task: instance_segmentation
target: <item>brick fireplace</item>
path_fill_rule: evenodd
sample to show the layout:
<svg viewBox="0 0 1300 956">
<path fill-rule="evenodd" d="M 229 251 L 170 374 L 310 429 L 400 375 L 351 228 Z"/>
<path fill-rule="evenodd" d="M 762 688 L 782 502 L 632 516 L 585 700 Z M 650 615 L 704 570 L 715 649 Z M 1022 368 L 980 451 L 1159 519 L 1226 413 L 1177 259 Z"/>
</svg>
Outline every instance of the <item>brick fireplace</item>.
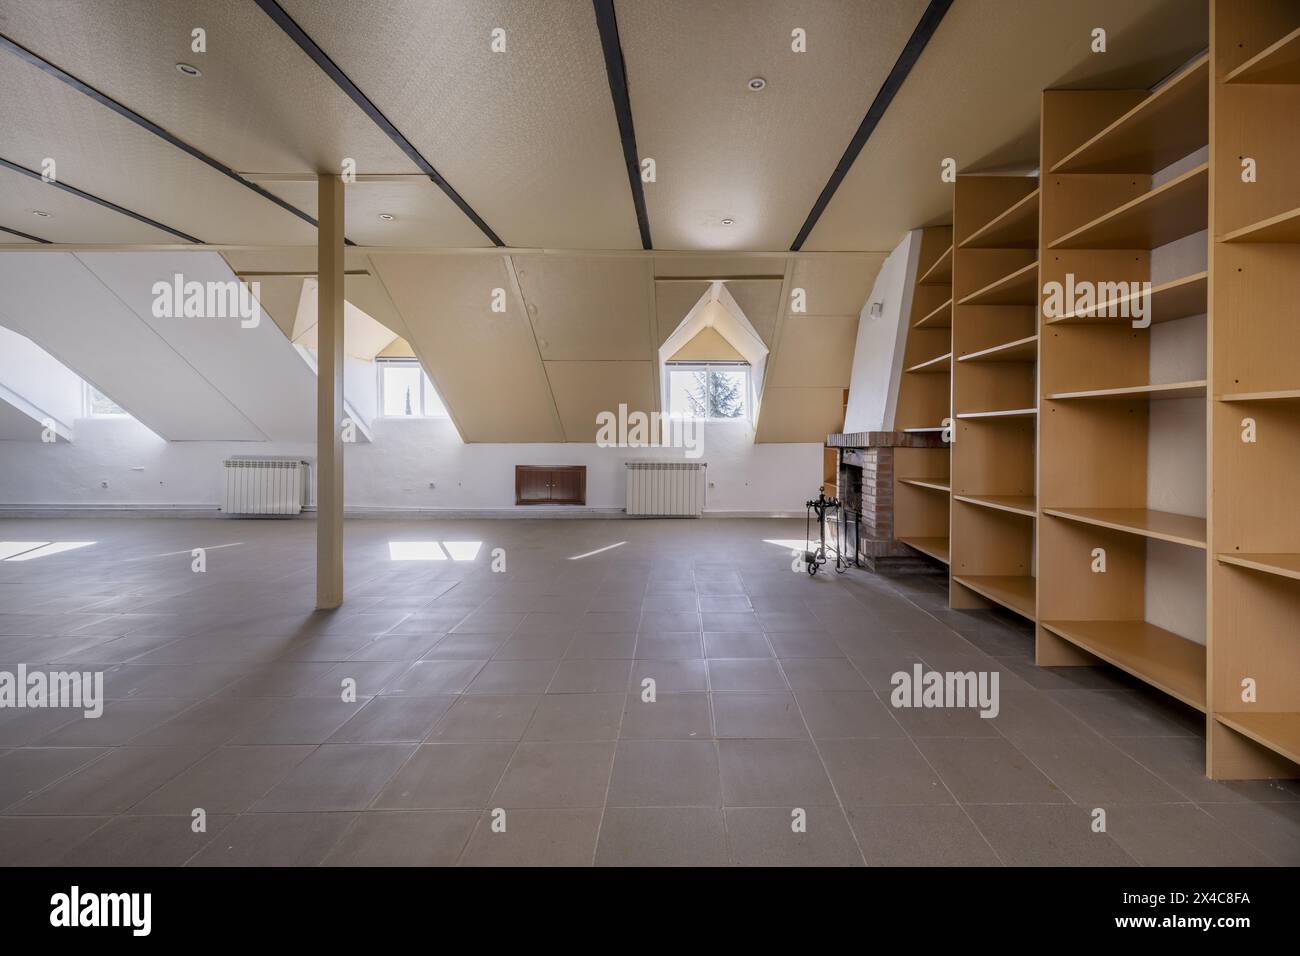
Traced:
<svg viewBox="0 0 1300 956">
<path fill-rule="evenodd" d="M 857 532 L 858 560 L 870 570 L 884 570 L 930 572 L 935 567 L 912 550 L 894 539 L 894 450 L 900 447 L 944 447 L 937 436 L 899 432 L 859 432 L 828 435 L 826 445 L 838 451 L 836 496 L 841 500 L 849 527 L 844 530 L 852 536 L 852 515 L 856 512 L 862 516 Z"/>
</svg>

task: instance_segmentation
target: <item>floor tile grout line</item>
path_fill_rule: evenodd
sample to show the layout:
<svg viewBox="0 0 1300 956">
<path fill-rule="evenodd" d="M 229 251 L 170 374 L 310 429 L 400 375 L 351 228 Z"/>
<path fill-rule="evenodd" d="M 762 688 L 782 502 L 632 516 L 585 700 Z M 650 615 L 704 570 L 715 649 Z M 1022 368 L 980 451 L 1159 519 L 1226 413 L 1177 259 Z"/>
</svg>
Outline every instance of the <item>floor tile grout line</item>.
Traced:
<svg viewBox="0 0 1300 956">
<path fill-rule="evenodd" d="M 797 696 L 791 684 L 782 659 L 777 657 L 777 665 L 787 685 L 788 691 L 819 761 L 835 799 L 843 820 L 864 867 L 870 866 L 841 796 L 818 743 L 812 732 Z M 775 658 L 776 648 L 767 632 L 763 633 Z"/>
</svg>

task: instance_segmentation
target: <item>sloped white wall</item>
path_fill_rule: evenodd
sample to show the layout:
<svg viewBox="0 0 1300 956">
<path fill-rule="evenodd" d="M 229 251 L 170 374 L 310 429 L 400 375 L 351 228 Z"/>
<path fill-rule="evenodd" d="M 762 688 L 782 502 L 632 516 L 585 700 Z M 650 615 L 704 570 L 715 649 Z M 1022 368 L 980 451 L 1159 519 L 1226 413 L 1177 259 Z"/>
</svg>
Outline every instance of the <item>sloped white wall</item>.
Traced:
<svg viewBox="0 0 1300 956">
<path fill-rule="evenodd" d="M 186 281 L 226 283 L 239 280 L 219 254 L 205 252 L 79 253 L 78 257 L 117 299 L 127 306 L 179 356 L 241 412 L 267 438 L 274 441 L 309 441 L 314 438 L 315 378 L 270 316 L 262 314 L 256 325 L 246 325 L 237 318 L 159 318 L 152 315 L 153 287 L 158 280 L 170 283 L 177 273 Z"/>
<path fill-rule="evenodd" d="M 218 439 L 259 442 L 267 437 L 218 390 L 118 298 L 73 253 L 13 252 L 0 257 L 0 324 L 24 334 L 160 435 L 177 440 Z"/>
</svg>

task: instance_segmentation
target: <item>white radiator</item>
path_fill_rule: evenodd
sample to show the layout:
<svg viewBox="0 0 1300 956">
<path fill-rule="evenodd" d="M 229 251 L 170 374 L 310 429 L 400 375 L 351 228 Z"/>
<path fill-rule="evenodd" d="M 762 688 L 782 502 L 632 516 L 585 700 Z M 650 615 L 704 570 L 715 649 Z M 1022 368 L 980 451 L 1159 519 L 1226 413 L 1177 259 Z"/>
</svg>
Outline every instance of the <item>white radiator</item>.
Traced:
<svg viewBox="0 0 1300 956">
<path fill-rule="evenodd" d="M 224 460 L 224 487 L 223 510 L 231 515 L 298 515 L 306 502 L 309 486 L 307 461 L 295 459 L 255 457 L 244 457 Z"/>
<path fill-rule="evenodd" d="M 674 461 L 638 461 L 626 463 L 627 475 L 627 498 L 626 513 L 630 516 L 669 516 L 700 517 L 704 506 L 706 463 Z"/>
</svg>

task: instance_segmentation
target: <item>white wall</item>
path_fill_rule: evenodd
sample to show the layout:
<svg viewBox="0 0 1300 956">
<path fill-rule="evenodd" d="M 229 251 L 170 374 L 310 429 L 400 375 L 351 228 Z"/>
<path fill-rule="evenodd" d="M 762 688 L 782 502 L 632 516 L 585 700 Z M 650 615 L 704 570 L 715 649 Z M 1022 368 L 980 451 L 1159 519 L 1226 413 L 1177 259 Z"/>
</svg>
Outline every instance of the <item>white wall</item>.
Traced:
<svg viewBox="0 0 1300 956">
<path fill-rule="evenodd" d="M 844 432 L 862 432 L 892 429 L 910 310 L 920 247 L 920 230 L 914 230 L 905 236 L 883 264 L 860 316 L 844 428 Z M 874 302 L 883 303 L 883 314 L 877 318 L 870 317 L 870 305 Z"/>
<path fill-rule="evenodd" d="M 373 420 L 374 443 L 349 445 L 345 450 L 345 499 L 352 510 L 485 510 L 514 509 L 514 464 L 585 464 L 588 468 L 587 505 L 594 509 L 621 509 L 625 503 L 623 462 L 629 459 L 683 457 L 681 450 L 600 448 L 593 444 L 463 444 L 449 419 Z M 131 419 L 78 419 L 73 444 L 16 444 L 5 449 L 0 474 L 0 509 L 27 506 L 216 508 L 221 498 L 221 460 L 232 454 L 314 456 L 314 445 L 278 443 L 165 442 Z M 816 444 L 754 444 L 752 431 L 743 423 L 706 424 L 701 460 L 708 463 L 707 509 L 715 513 L 799 513 L 820 482 L 821 448 Z M 536 513 L 536 508 L 519 508 L 522 514 Z"/>
</svg>

